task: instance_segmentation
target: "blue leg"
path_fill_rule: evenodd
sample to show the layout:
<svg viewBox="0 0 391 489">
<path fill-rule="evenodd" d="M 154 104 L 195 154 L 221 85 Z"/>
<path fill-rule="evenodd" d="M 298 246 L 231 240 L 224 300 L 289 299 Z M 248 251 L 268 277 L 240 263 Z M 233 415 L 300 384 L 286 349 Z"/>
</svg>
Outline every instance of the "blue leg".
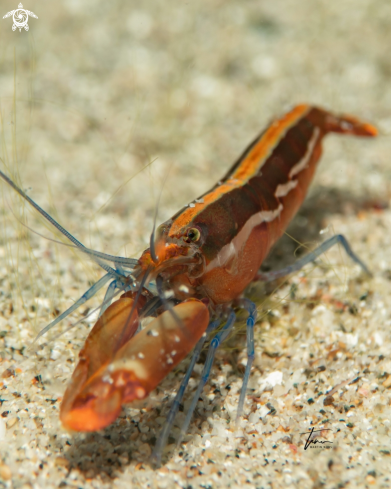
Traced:
<svg viewBox="0 0 391 489">
<path fill-rule="evenodd" d="M 205 364 L 202 373 L 201 381 L 198 386 L 190 407 L 188 411 L 184 422 L 182 426 L 179 438 L 177 444 L 179 445 L 182 441 L 187 431 L 194 411 L 200 395 L 208 379 L 213 363 L 216 352 L 221 342 L 225 340 L 232 328 L 236 318 L 235 314 L 232 310 L 224 327 L 215 335 L 210 344 Z"/>
<path fill-rule="evenodd" d="M 110 283 L 104 297 L 99 314 L 100 318 L 106 310 L 111 304 L 112 299 L 118 294 L 114 291 L 117 289 L 121 289 L 119 290 L 125 292 L 132 289 L 131 285 L 124 286 L 126 279 L 129 275 L 119 264 L 115 270 L 119 277 L 122 277 L 114 280 Z"/>
<path fill-rule="evenodd" d="M 92 297 L 112 278 L 112 274 L 107 273 L 83 294 L 74 304 L 61 314 L 53 321 L 41 330 L 38 334 L 34 341 L 36 341 L 43 335 L 53 327 L 77 309 Z"/>
<path fill-rule="evenodd" d="M 113 298 L 115 294 L 115 290 L 117 287 L 117 280 L 113 280 L 109 285 L 106 291 L 102 305 L 99 314 L 100 318 L 105 311 L 109 306 L 110 306 L 112 298 Z"/>
<path fill-rule="evenodd" d="M 220 323 L 220 319 L 210 323 L 207 328 L 206 332 L 196 345 L 187 371 L 182 381 L 170 410 L 164 427 L 160 433 L 151 457 L 152 463 L 156 466 L 160 466 L 163 449 L 166 446 L 168 437 L 170 433 L 176 416 L 178 411 L 191 375 L 193 371 L 194 366 L 198 359 L 204 343 L 210 332 L 217 328 Z"/>
<path fill-rule="evenodd" d="M 320 256 L 336 244 L 341 244 L 350 258 L 361 267 L 364 272 L 370 276 L 372 275 L 368 268 L 352 250 L 346 238 L 342 235 L 335 235 L 323 243 L 317 248 L 302 258 L 292 265 L 280 270 L 267 272 L 265 273 L 261 272 L 257 275 L 255 280 L 261 280 L 259 281 L 269 282 L 279 278 L 284 277 L 303 268 L 307 264 L 316 260 Z"/>
<path fill-rule="evenodd" d="M 256 321 L 257 313 L 256 305 L 251 301 L 245 298 L 238 301 L 240 306 L 247 310 L 249 314 L 246 324 L 247 328 L 247 363 L 243 380 L 243 382 L 239 400 L 238 408 L 236 418 L 236 423 L 237 425 L 242 413 L 249 379 L 252 365 L 254 360 L 254 326 Z"/>
</svg>

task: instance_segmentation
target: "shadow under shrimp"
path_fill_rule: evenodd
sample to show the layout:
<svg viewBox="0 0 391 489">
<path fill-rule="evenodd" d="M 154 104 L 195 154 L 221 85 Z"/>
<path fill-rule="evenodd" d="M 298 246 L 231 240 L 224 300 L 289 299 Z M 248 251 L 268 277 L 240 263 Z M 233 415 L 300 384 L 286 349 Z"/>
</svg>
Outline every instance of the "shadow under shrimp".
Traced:
<svg viewBox="0 0 391 489">
<path fill-rule="evenodd" d="M 127 414 L 123 414 L 113 425 L 99 432 L 89 433 L 85 435 L 76 435 L 69 441 L 70 445 L 63 455 L 68 461 L 68 471 L 77 470 L 87 478 L 104 477 L 114 479 L 126 470 L 128 466 L 139 463 L 147 465 L 156 438 L 152 431 L 145 434 L 140 432 L 138 423 L 131 420 Z M 147 415 L 153 425 L 159 416 L 159 410 L 156 406 Z"/>
<path fill-rule="evenodd" d="M 367 194 L 365 196 L 359 196 L 345 189 L 334 188 L 318 186 L 312 191 L 303 204 L 296 216 L 288 227 L 286 232 L 277 242 L 261 266 L 261 270 L 266 271 L 285 267 L 295 262 L 298 258 L 309 251 L 303 246 L 299 246 L 299 243 L 314 243 L 320 241 L 320 231 L 326 227 L 326 221 L 330 216 L 341 215 L 357 215 L 360 211 L 377 210 L 385 209 L 388 205 L 387 199 L 374 194 Z M 297 240 L 295 242 L 292 237 Z"/>
<path fill-rule="evenodd" d="M 77 470 L 87 478 L 104 477 L 111 479 L 115 479 L 129 467 L 140 464 L 146 468 L 151 466 L 151 454 L 162 426 L 161 419 L 166 417 L 172 403 L 172 393 L 178 382 L 185 372 L 189 362 L 185 360 L 177 370 L 168 375 L 159 387 L 152 394 L 153 401 L 149 401 L 149 405 L 138 413 L 133 408 L 125 408 L 116 422 L 101 431 L 81 435 L 77 434 L 68 441 L 63 455 L 68 461 L 68 474 L 73 470 Z M 197 408 L 192 423 L 192 430 L 187 434 L 185 444 L 191 442 L 196 434 L 201 435 L 204 430 L 203 424 L 213 412 L 219 411 L 223 400 L 223 394 L 212 379 L 207 385 L 201 397 L 203 401 L 209 404 L 203 409 Z M 195 387 L 189 392 L 180 406 L 178 415 L 173 432 L 177 430 L 184 415 L 186 403 L 191 399 L 199 379 L 199 374 L 195 373 Z M 163 457 L 163 463 L 167 463 L 171 458 L 177 445 L 176 435 L 172 433 L 168 439 L 168 445 Z M 219 370 L 221 363 L 226 363 L 230 361 L 230 353 L 223 350 L 219 351 L 214 371 Z M 212 401 L 208 401 L 211 390 L 216 394 Z M 201 353 L 200 365 L 205 359 L 205 353 Z"/>
</svg>

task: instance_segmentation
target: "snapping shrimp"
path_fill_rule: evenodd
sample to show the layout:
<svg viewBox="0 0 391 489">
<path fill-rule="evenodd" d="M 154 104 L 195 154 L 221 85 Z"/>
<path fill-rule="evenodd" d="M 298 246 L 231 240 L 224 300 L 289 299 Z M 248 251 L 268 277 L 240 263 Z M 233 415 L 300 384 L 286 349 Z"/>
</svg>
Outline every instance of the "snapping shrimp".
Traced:
<svg viewBox="0 0 391 489">
<path fill-rule="evenodd" d="M 74 304 L 41 332 L 45 332 L 90 298 L 110 281 L 99 317 L 79 355 L 79 361 L 62 401 L 60 416 L 64 428 L 79 431 L 95 431 L 106 427 L 118 417 L 123 405 L 146 397 L 182 359 L 194 350 L 190 366 L 180 387 L 153 455 L 156 463 L 160 463 L 162 452 L 193 368 L 207 335 L 214 335 L 210 343 L 202 378 L 181 431 L 181 437 L 186 431 L 200 393 L 209 375 L 216 350 L 231 330 L 235 319 L 232 305 L 247 309 L 247 361 L 236 419 L 241 416 L 254 355 L 253 327 L 256 321 L 256 306 L 242 295 L 247 286 L 254 280 L 270 281 L 298 270 L 337 243 L 342 244 L 348 254 L 365 272 L 370 273 L 342 235 L 334 236 L 290 267 L 273 272 L 259 273 L 259 268 L 272 246 L 281 236 L 303 202 L 321 154 L 323 137 L 330 132 L 368 137 L 377 136 L 376 127 L 350 116 L 338 116 L 316 107 L 302 104 L 274 122 L 251 143 L 223 179 L 210 190 L 152 231 L 150 245 L 138 259 L 112 256 L 86 248 L 41 208 L 1 171 L 1 176 L 78 248 L 98 263 L 107 273 Z M 144 329 L 140 329 L 140 321 L 147 316 L 155 317 Z M 218 327 L 224 314 L 227 318 L 223 327 Z M 110 305 L 111 301 L 121 293 L 120 297 Z"/>
</svg>

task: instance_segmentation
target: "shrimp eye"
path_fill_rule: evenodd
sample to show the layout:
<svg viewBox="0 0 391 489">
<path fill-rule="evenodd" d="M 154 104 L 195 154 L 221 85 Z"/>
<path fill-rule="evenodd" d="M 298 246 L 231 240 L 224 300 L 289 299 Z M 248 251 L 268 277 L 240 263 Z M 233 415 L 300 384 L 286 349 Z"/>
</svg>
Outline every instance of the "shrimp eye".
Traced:
<svg viewBox="0 0 391 489">
<path fill-rule="evenodd" d="M 200 239 L 201 235 L 200 231 L 196 228 L 190 228 L 187 232 L 187 236 L 188 242 L 196 242 Z"/>
</svg>

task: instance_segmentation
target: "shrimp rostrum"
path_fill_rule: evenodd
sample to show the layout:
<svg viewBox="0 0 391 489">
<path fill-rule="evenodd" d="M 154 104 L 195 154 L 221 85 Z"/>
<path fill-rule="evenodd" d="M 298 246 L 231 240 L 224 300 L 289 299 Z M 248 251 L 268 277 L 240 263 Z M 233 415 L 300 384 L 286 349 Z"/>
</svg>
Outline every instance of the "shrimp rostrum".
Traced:
<svg viewBox="0 0 391 489">
<path fill-rule="evenodd" d="M 337 243 L 342 245 L 350 257 L 368 273 L 367 268 L 354 253 L 343 235 L 336 235 L 289 267 L 261 274 L 259 268 L 272 246 L 281 236 L 303 202 L 320 156 L 323 137 L 330 132 L 373 137 L 378 133 L 373 126 L 350 116 L 337 116 L 319 108 L 307 105 L 299 105 L 272 124 L 252 142 L 222 180 L 210 190 L 152 231 L 150 245 L 138 259 L 111 256 L 87 248 L 65 230 L 3 173 L 2 178 L 33 206 L 77 247 L 100 265 L 107 273 L 71 307 L 45 328 L 40 335 L 55 325 L 109 283 L 98 321 L 91 331 L 79 356 L 79 361 L 62 401 L 60 416 L 65 428 L 78 431 L 95 431 L 106 427 L 118 417 L 124 404 L 143 399 L 194 349 L 190 366 L 181 384 L 154 452 L 155 462 L 159 461 L 190 376 L 206 338 L 210 340 L 202 377 L 181 431 L 181 437 L 186 431 L 199 396 L 208 378 L 216 350 L 232 329 L 235 319 L 233 307 L 247 310 L 247 361 L 236 419 L 241 416 L 254 355 L 253 327 L 256 321 L 256 305 L 242 297 L 245 289 L 254 280 L 270 281 L 298 270 Z M 142 329 L 140 321 L 148 316 L 154 318 Z"/>
</svg>

